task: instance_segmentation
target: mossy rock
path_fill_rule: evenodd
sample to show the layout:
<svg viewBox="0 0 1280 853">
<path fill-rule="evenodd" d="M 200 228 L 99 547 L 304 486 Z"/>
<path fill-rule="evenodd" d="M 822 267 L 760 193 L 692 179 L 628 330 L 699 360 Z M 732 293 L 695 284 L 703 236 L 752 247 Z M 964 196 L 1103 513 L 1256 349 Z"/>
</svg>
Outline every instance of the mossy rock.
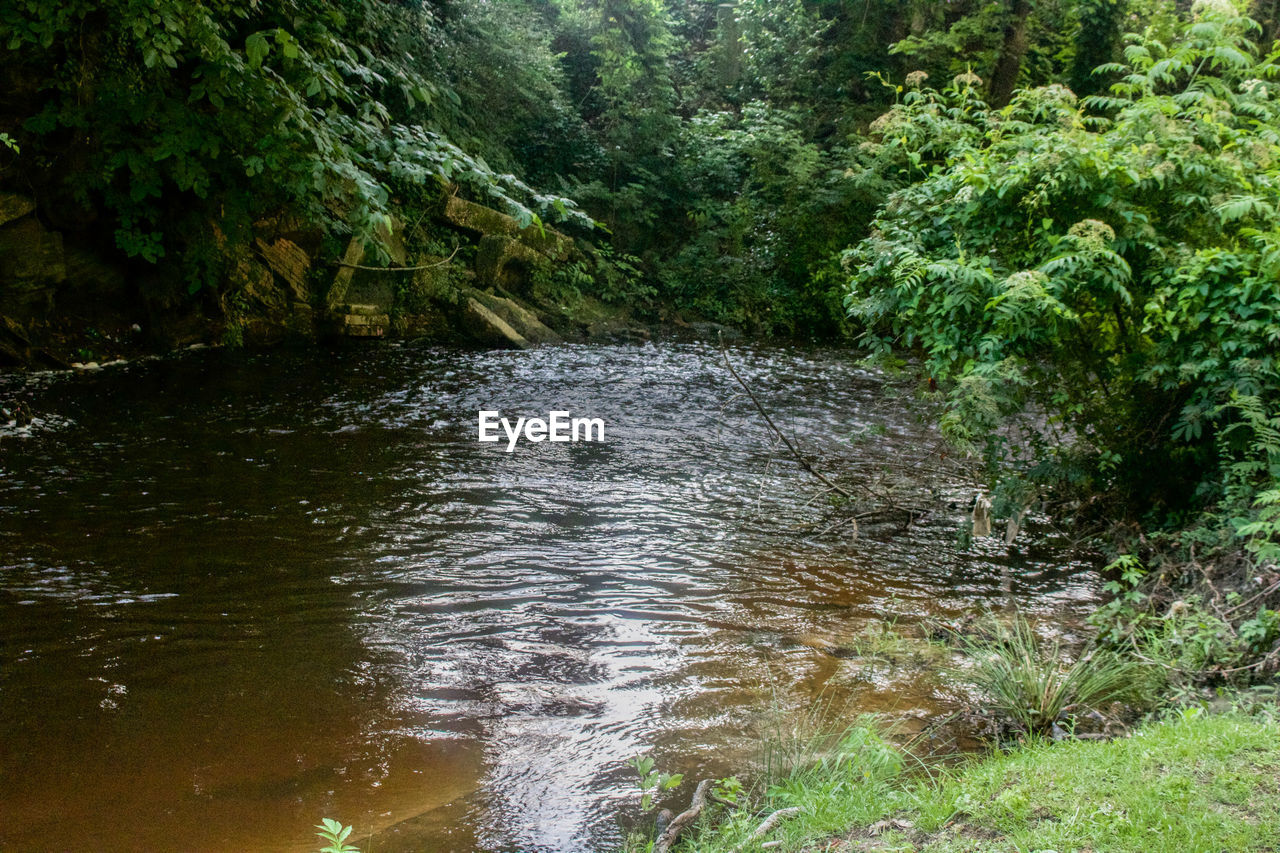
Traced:
<svg viewBox="0 0 1280 853">
<path fill-rule="evenodd" d="M 540 229 L 534 226 L 522 228 L 514 218 L 498 211 L 451 195 L 446 199 L 442 214 L 444 219 L 455 226 L 475 233 L 483 237 L 494 236 L 508 237 L 553 260 L 564 260 L 569 258 L 576 249 L 571 238 L 552 229 L 544 227 Z"/>
<path fill-rule="evenodd" d="M 521 336 L 529 342 L 535 344 L 559 343 L 563 341 L 560 335 L 547 326 L 534 311 L 514 300 L 482 291 L 472 290 L 466 295 L 480 303 L 503 320 Z"/>
<path fill-rule="evenodd" d="M 547 258 L 512 238 L 498 235 L 486 235 L 479 243 L 476 259 L 476 272 L 479 283 L 484 287 L 504 289 L 517 292 L 524 291 L 537 270 L 550 264 Z"/>
<path fill-rule="evenodd" d="M 26 217 L 0 229 L 0 309 L 23 315 L 51 310 L 55 288 L 68 278 L 62 234 L 47 230 L 34 217 Z"/>
<path fill-rule="evenodd" d="M 4 225 L 10 222 L 21 218 L 33 212 L 36 206 L 34 200 L 24 196 L 12 193 L 0 193 L 0 225 Z"/>
<path fill-rule="evenodd" d="M 504 348 L 527 349 L 531 343 L 499 316 L 474 298 L 470 296 L 463 305 L 460 319 L 463 330 L 473 339 L 485 345 Z"/>
</svg>

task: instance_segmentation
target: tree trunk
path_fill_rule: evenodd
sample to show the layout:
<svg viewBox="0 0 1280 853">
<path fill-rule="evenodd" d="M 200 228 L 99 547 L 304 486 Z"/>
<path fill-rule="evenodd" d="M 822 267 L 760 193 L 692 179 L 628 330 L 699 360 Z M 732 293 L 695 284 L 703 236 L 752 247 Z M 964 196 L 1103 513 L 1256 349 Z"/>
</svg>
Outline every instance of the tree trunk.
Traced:
<svg viewBox="0 0 1280 853">
<path fill-rule="evenodd" d="M 1074 40 L 1076 51 L 1069 77 L 1072 90 L 1079 96 L 1093 95 L 1108 86 L 1109 77 L 1094 77 L 1093 72 L 1096 67 L 1117 59 L 1117 47 L 1120 42 L 1129 3 L 1125 0 L 1091 0 L 1079 4 L 1080 14 L 1080 26 Z"/>
<path fill-rule="evenodd" d="M 1258 36 L 1259 47 L 1264 55 L 1270 52 L 1280 30 L 1280 0 L 1252 0 L 1248 15 L 1260 24 L 1261 30 Z"/>
<path fill-rule="evenodd" d="M 1003 45 L 990 81 L 988 93 L 991 104 L 998 107 L 1007 104 L 1016 85 L 1028 46 L 1027 39 L 1027 29 L 1031 8 L 1031 0 L 1013 0 L 1009 22 L 1005 29 Z"/>
</svg>

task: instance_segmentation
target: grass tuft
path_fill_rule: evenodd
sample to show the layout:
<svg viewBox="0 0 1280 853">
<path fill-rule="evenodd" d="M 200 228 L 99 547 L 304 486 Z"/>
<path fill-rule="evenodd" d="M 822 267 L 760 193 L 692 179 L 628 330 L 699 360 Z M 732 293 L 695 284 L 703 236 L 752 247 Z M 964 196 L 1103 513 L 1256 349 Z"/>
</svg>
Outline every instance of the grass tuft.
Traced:
<svg viewBox="0 0 1280 853">
<path fill-rule="evenodd" d="M 1131 695 L 1145 677 L 1145 666 L 1107 650 L 1095 649 L 1069 664 L 1064 663 L 1064 651 L 1059 640 L 1041 640 L 1027 620 L 1019 614 L 1008 627 L 1000 626 L 989 636 L 961 637 L 961 648 L 975 663 L 964 676 L 988 697 L 994 709 L 1007 715 L 1027 733 L 1045 734 L 1068 713 Z"/>
</svg>

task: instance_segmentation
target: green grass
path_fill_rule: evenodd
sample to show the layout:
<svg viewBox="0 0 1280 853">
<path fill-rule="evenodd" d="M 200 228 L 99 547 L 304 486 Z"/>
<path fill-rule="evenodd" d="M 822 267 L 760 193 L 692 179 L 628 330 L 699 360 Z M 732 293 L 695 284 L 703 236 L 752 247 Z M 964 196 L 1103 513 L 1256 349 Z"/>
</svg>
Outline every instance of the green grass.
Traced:
<svg viewBox="0 0 1280 853">
<path fill-rule="evenodd" d="M 904 762 L 868 729 L 853 731 L 841 751 L 824 763 L 798 772 L 768 790 L 759 813 L 795 806 L 803 810 L 768 835 L 780 851 L 1095 851 L 1147 853 L 1205 851 L 1272 851 L 1280 844 L 1280 728 L 1271 717 L 1185 712 L 1162 722 L 1148 724 L 1130 737 L 1112 741 L 1030 742 L 1008 753 L 978 758 L 928 777 L 899 771 Z M 759 814 L 729 814 L 719 806 L 678 849 L 708 853 L 733 850 L 761 821 Z M 744 850 L 761 850 L 757 842 Z"/>
</svg>

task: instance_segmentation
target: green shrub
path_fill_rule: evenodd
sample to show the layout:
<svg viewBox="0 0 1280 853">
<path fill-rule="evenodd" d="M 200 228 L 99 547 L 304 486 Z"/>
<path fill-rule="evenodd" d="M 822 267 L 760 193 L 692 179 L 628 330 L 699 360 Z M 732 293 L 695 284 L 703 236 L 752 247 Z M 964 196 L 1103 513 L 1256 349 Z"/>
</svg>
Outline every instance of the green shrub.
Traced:
<svg viewBox="0 0 1280 853">
<path fill-rule="evenodd" d="M 20 0 L 0 8 L 0 44 L 8 81 L 38 81 L 42 97 L 23 101 L 17 90 L 0 97 L 0 106 L 21 120 L 23 151 L 33 167 L 62 177 L 66 192 L 94 211 L 106 209 L 118 249 L 151 262 L 181 254 L 214 224 L 222 233 L 284 208 L 334 231 L 372 235 L 389 220 L 392 193 L 459 183 L 528 224 L 545 216 L 589 223 L 567 200 L 538 194 L 513 175 L 493 171 L 480 155 L 483 139 L 457 145 L 444 129 L 457 127 L 467 114 L 440 65 L 442 26 L 429 4 L 350 3 L 297 0 L 266 4 L 213 1 L 62 0 L 51 3 Z M 57 168 L 69 159 L 77 168 Z"/>
<path fill-rule="evenodd" d="M 1067 495 L 1111 494 L 1120 513 L 1193 511 L 1226 499 L 1243 510 L 1280 478 L 1280 442 L 1272 439 L 1280 413 L 1280 285 L 1280 229 L 1280 100 L 1274 59 L 1257 60 L 1248 22 L 1222 5 L 1202 5 L 1171 42 L 1131 36 L 1124 63 L 1103 69 L 1119 78 L 1109 94 L 1080 100 L 1060 85 L 1022 91 L 1001 111 L 987 107 L 964 74 L 946 89 L 907 92 L 902 103 L 873 125 L 883 157 L 899 151 L 912 184 L 892 194 L 872 225 L 872 235 L 844 255 L 852 275 L 846 304 L 872 350 L 916 348 L 949 396 L 944 429 L 958 444 L 984 456 L 993 479 L 1023 480 L 1028 491 L 1049 489 Z"/>
</svg>

